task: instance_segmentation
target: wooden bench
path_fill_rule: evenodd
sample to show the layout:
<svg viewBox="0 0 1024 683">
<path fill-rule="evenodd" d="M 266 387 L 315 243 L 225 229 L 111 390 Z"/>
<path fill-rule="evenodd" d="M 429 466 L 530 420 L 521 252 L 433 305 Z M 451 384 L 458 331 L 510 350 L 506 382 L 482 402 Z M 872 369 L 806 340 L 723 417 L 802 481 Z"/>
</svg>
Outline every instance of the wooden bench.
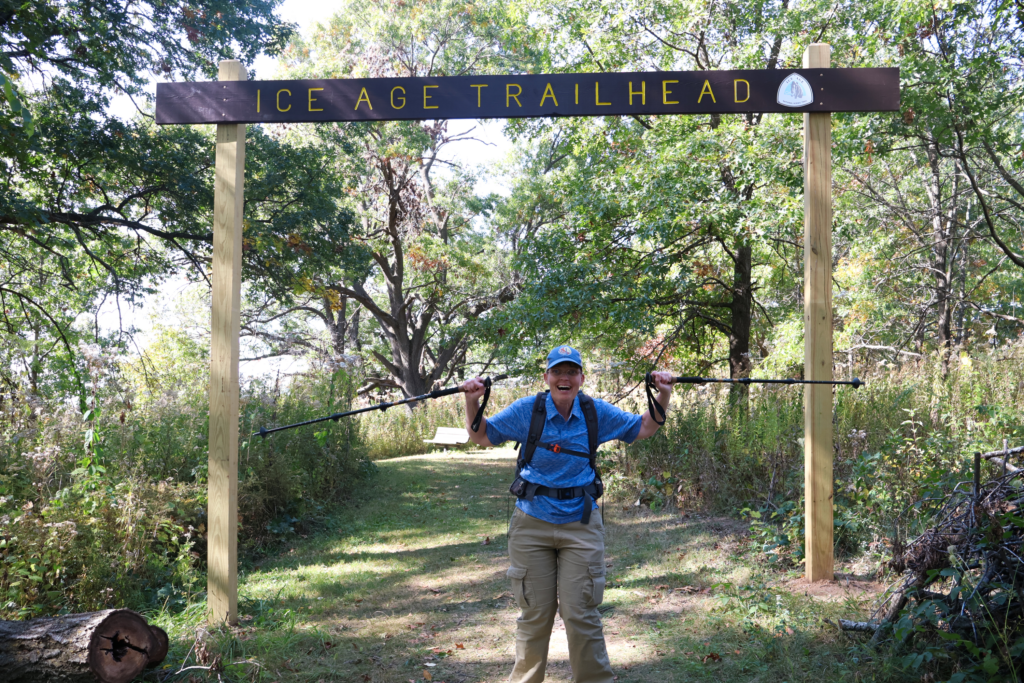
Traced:
<svg viewBox="0 0 1024 683">
<path fill-rule="evenodd" d="M 445 446 L 444 451 L 447 454 L 447 446 L 457 446 L 465 444 L 469 441 L 469 435 L 467 430 L 462 428 L 451 428 L 439 427 L 436 432 L 434 438 L 429 440 L 422 440 L 426 443 L 430 443 Z"/>
</svg>

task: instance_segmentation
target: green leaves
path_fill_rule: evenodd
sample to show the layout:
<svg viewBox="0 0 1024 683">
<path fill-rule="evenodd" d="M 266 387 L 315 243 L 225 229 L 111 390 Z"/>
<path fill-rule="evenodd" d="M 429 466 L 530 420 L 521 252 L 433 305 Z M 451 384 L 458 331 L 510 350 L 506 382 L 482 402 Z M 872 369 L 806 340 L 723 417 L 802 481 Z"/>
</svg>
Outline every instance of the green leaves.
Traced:
<svg viewBox="0 0 1024 683">
<path fill-rule="evenodd" d="M 10 77 L 6 74 L 0 73 L 0 80 L 8 105 L 15 116 L 20 116 L 22 120 L 22 127 L 25 138 L 31 138 L 34 131 L 34 120 L 28 107 L 24 105 L 14 87 Z"/>
<path fill-rule="evenodd" d="M 83 331 L 72 327 L 76 317 L 104 300 L 132 305 L 171 272 L 189 268 L 196 279 L 204 277 L 212 201 L 212 137 L 190 127 L 155 128 L 147 111 L 149 77 L 154 71 L 164 78 L 214 77 L 217 59 L 236 56 L 247 62 L 278 44 L 287 32 L 272 15 L 277 0 L 252 0 L 242 3 L 203 0 L 185 5 L 154 0 L 126 5 L 112 0 L 8 3 L 3 7 L 5 51 L 0 57 L 0 263 L 0 318 L 3 340 L 0 364 L 7 368 L 24 360 L 33 370 L 32 391 L 73 391 L 77 380 L 73 347 Z M 129 95 L 142 111 L 136 120 L 125 123 L 108 114 L 111 97 Z M 279 191 L 272 199 L 287 208 L 290 200 Z"/>
<path fill-rule="evenodd" d="M 315 146 L 268 136 L 262 128 L 252 126 L 247 134 L 246 205 L 243 230 L 243 276 L 257 291 L 285 302 L 320 291 L 314 282 L 325 272 L 337 267 L 357 269 L 365 259 L 365 254 L 348 239 L 355 220 L 353 214 L 339 199 L 344 195 L 346 181 L 330 158 Z"/>
</svg>

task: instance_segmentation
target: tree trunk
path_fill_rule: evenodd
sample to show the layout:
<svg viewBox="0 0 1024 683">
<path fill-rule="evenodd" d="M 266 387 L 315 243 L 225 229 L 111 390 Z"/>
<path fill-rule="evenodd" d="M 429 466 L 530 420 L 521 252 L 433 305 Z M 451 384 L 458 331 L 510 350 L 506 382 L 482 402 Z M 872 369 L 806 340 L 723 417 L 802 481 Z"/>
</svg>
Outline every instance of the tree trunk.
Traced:
<svg viewBox="0 0 1024 683">
<path fill-rule="evenodd" d="M 466 361 L 467 349 L 463 348 L 456 362 L 456 378 L 461 385 L 465 380 Z"/>
<path fill-rule="evenodd" d="M 729 354 L 730 378 L 735 379 L 749 376 L 751 368 L 750 351 L 750 338 L 752 311 L 752 248 L 748 245 L 736 248 L 734 263 L 734 279 L 731 306 L 731 331 L 729 335 Z M 730 399 L 735 405 L 745 405 L 748 394 L 748 385 L 732 384 L 730 388 Z"/>
<path fill-rule="evenodd" d="M 967 277 L 970 261 L 970 244 L 969 240 L 964 240 L 959 250 L 960 254 L 959 258 L 960 264 L 957 277 L 958 283 L 958 289 L 954 331 L 954 343 L 958 346 L 963 346 L 965 339 L 965 312 L 967 308 L 966 302 L 968 294 L 967 287 Z"/>
<path fill-rule="evenodd" d="M 361 345 L 359 337 L 360 321 L 360 308 L 357 307 L 348 325 L 350 348 L 353 348 L 357 353 L 361 351 Z"/>
<path fill-rule="evenodd" d="M 340 306 L 337 311 L 333 311 L 329 301 L 325 301 L 325 308 L 329 315 L 329 332 L 331 336 L 333 353 L 337 355 L 344 355 L 346 348 L 346 342 L 348 337 L 347 322 L 347 307 L 348 297 L 341 296 Z"/>
<path fill-rule="evenodd" d="M 931 245 L 933 260 L 931 267 L 934 280 L 934 299 L 936 303 L 936 336 L 942 359 L 943 374 L 948 373 L 952 336 L 951 275 L 949 262 L 950 230 L 952 220 L 947 221 L 943 205 L 941 167 L 940 153 L 936 142 L 927 146 L 927 156 L 931 173 L 926 184 L 926 191 L 929 199 L 932 228 Z M 954 208 L 956 196 L 955 189 L 949 198 Z M 951 215 L 950 219 L 955 219 L 955 215 Z"/>
<path fill-rule="evenodd" d="M 98 612 L 35 619 L 27 622 L 0 621 L 0 669 L 3 680 L 9 683 L 56 681 L 64 683 L 129 683 L 148 666 L 158 664 L 167 653 L 166 633 L 152 631 L 140 614 L 129 610 L 105 610 Z"/>
</svg>

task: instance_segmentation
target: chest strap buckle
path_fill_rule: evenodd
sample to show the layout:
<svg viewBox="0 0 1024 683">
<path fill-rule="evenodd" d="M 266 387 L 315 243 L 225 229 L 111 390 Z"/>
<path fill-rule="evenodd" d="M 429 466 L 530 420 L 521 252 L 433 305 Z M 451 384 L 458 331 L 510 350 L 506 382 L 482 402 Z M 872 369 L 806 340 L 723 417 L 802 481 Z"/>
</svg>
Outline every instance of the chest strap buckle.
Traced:
<svg viewBox="0 0 1024 683">
<path fill-rule="evenodd" d="M 556 444 L 554 444 L 551 449 L 552 452 L 556 454 L 560 453 L 562 449 L 561 449 L 560 445 Z"/>
</svg>

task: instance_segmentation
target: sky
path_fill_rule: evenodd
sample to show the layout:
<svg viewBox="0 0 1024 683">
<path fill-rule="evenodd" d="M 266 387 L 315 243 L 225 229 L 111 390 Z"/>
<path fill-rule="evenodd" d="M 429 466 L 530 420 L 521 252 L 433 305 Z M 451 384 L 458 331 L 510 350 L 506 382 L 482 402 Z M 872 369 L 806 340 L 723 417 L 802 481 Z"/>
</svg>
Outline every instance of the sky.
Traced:
<svg viewBox="0 0 1024 683">
<path fill-rule="evenodd" d="M 181 298 L 186 282 L 183 277 L 172 279 L 160 287 L 159 294 L 148 298 L 140 309 L 131 310 L 124 304 L 119 311 L 113 303 L 106 304 L 100 311 L 99 325 L 106 330 L 117 330 L 119 325 L 136 327 L 140 331 L 135 341 L 140 348 L 145 346 L 153 320 L 165 318 L 174 301 Z M 502 132 L 504 121 L 450 121 L 449 130 L 454 134 L 476 126 L 473 135 L 478 140 L 464 140 L 451 145 L 450 160 L 472 167 L 477 166 L 487 167 L 502 160 L 512 147 Z M 336 0 L 321 0 L 317 3 L 306 0 L 285 0 L 278 10 L 278 15 L 286 21 L 297 24 L 300 32 L 307 32 L 314 24 L 326 20 L 344 4 Z M 285 374 L 302 370 L 303 363 L 290 359 L 267 359 L 240 363 L 240 374 L 243 379 L 264 375 Z M 262 54 L 248 69 L 250 80 L 268 80 L 273 78 L 277 69 L 277 59 Z M 113 99 L 111 112 L 127 120 L 137 113 L 135 107 L 127 97 Z M 485 178 L 476 187 L 478 194 L 496 193 L 507 194 L 507 189 L 497 181 Z M 155 80 L 151 85 L 151 92 L 155 93 Z"/>
</svg>

